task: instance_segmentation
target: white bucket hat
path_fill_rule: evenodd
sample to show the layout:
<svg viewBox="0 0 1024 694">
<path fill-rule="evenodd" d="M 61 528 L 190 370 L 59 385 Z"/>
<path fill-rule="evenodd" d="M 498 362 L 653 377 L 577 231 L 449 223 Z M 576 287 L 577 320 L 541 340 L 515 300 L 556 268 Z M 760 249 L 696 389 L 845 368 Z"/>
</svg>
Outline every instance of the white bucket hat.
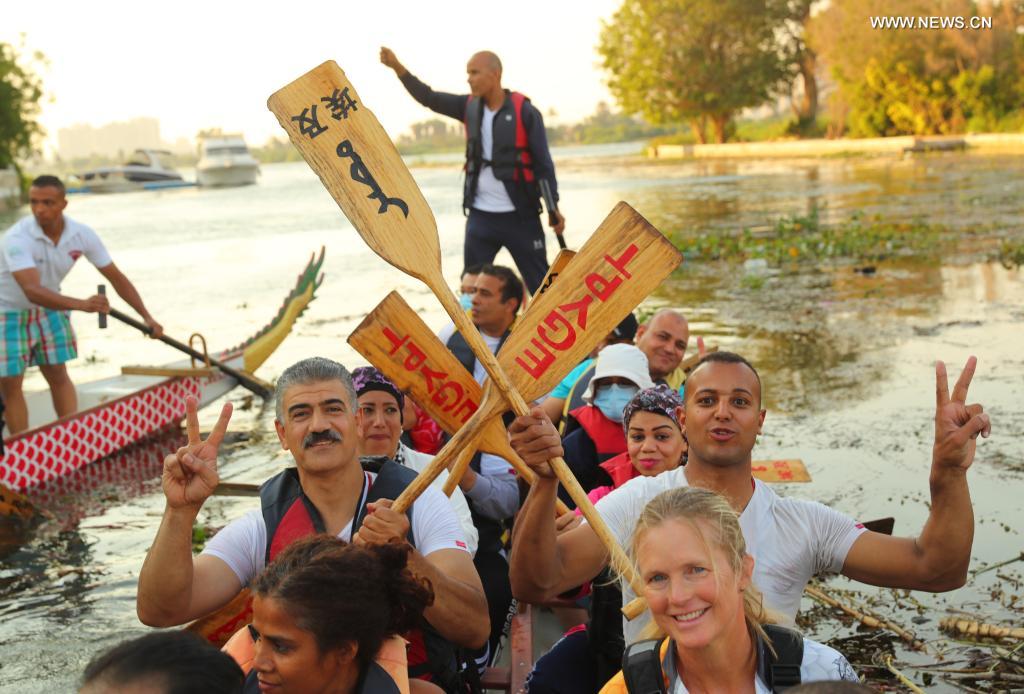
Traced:
<svg viewBox="0 0 1024 694">
<path fill-rule="evenodd" d="M 628 379 L 642 390 L 655 386 L 649 374 L 649 366 L 647 357 L 637 346 L 626 344 L 614 344 L 606 347 L 598 353 L 593 376 L 583 396 L 583 400 L 588 404 L 593 404 L 595 383 L 598 379 L 610 377 L 620 377 Z"/>
</svg>

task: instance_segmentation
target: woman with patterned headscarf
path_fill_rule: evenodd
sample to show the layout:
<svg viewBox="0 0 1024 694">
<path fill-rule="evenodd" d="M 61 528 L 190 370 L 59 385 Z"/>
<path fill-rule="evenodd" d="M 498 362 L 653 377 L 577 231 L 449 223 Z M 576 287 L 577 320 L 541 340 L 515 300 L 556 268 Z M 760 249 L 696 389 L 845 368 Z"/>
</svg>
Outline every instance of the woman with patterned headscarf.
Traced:
<svg viewBox="0 0 1024 694">
<path fill-rule="evenodd" d="M 381 464 L 385 457 L 420 472 L 432 461 L 433 457 L 410 448 L 401 441 L 405 395 L 395 384 L 376 368 L 368 366 L 356 368 L 352 373 L 353 384 L 356 390 L 358 407 L 356 415 L 360 458 L 365 468 Z M 478 543 L 478 531 L 473 522 L 468 504 L 462 491 L 457 486 L 449 498 L 465 535 L 470 553 L 475 555 Z M 447 479 L 447 471 L 442 471 L 432 484 L 442 487 Z"/>
</svg>

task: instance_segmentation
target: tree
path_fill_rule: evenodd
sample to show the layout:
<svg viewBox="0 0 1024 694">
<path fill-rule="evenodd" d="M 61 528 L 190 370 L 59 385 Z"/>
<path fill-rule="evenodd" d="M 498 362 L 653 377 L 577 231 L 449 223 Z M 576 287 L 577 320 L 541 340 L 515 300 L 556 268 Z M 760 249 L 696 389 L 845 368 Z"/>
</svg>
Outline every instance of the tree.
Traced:
<svg viewBox="0 0 1024 694">
<path fill-rule="evenodd" d="M 790 88 L 791 103 L 799 130 L 814 122 L 818 111 L 817 54 L 807 43 L 805 38 L 807 26 L 811 16 L 811 8 L 820 0 L 774 0 L 781 3 L 776 10 L 782 21 L 781 28 L 792 74 L 792 82 L 794 87 L 797 75 L 801 79 L 802 93 L 798 101 Z"/>
<path fill-rule="evenodd" d="M 776 4 L 761 0 L 626 0 L 610 21 L 603 24 L 598 51 L 609 74 L 609 88 L 623 109 L 629 114 L 641 114 L 651 123 L 689 122 L 699 142 L 705 142 L 705 125 L 711 122 L 717 142 L 725 142 L 729 122 L 739 110 L 761 104 L 777 91 L 786 77 L 785 56 L 775 35 L 779 19 L 772 11 Z"/>
<path fill-rule="evenodd" d="M 809 21 L 808 43 L 829 66 L 839 88 L 841 100 L 848 106 L 847 123 L 829 126 L 839 130 L 846 124 L 855 136 L 922 135 L 993 129 L 1004 116 L 1024 106 L 1024 36 L 1016 30 L 1024 21 L 1024 1 L 1011 0 L 995 3 L 984 0 L 944 0 L 940 14 L 946 17 L 992 17 L 992 29 L 973 31 L 956 28 L 887 30 L 871 28 L 871 17 L 929 17 L 938 13 L 932 0 L 831 0 L 828 8 Z"/>
<path fill-rule="evenodd" d="M 41 79 L 28 67 L 23 66 L 17 49 L 9 44 L 0 42 L 0 168 L 17 165 L 18 160 L 29 157 L 38 151 L 38 142 L 44 132 L 37 120 L 43 95 Z M 33 55 L 33 62 L 42 63 L 46 59 L 38 52 Z"/>
</svg>

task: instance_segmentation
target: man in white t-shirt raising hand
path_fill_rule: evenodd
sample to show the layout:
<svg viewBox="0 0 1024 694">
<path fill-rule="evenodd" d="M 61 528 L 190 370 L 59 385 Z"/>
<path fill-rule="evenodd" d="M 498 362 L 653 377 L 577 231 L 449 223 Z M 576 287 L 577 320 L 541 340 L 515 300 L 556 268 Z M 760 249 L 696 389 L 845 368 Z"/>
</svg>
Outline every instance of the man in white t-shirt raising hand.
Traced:
<svg viewBox="0 0 1024 694">
<path fill-rule="evenodd" d="M 50 388 L 56 415 L 61 418 L 77 411 L 77 394 L 64 363 L 77 357 L 77 345 L 68 314 L 72 310 L 107 313 L 110 306 L 105 296 L 95 295 L 84 300 L 60 294 L 60 283 L 83 254 L 111 284 L 120 297 L 137 311 L 156 336 L 162 335 L 162 327 L 149 313 L 135 287 L 116 266 L 99 238 L 91 228 L 64 215 L 67 204 L 64 185 L 57 177 L 46 175 L 33 180 L 29 196 L 32 215 L 17 222 L 4 233 L 0 263 L 0 387 L 6 408 L 5 417 L 12 436 L 28 428 L 28 413 L 22 389 L 23 376 L 28 366 L 38 365 Z"/>
<path fill-rule="evenodd" d="M 898 538 L 868 531 L 850 518 L 819 503 L 779 497 L 769 486 L 752 478 L 751 453 L 765 416 L 758 373 L 744 358 L 731 352 L 707 354 L 688 376 L 682 424 L 689 444 L 689 464 L 654 477 L 639 477 L 624 484 L 598 502 L 597 508 L 622 546 L 628 546 L 636 521 L 646 503 L 663 490 L 684 485 L 699 486 L 722 494 L 738 512 L 749 551 L 755 558 L 754 580 L 763 593 L 767 606 L 793 621 L 803 589 L 814 573 L 835 572 L 874 585 L 940 592 L 956 589 L 965 583 L 973 538 L 974 521 L 966 473 L 974 459 L 976 438 L 990 434 L 990 422 L 981 405 L 965 404 L 977 359 L 970 357 L 950 397 L 944 364 L 936 363 L 937 401 L 933 455 L 930 475 L 931 503 L 927 523 L 917 538 Z M 527 601 L 543 602 L 594 577 L 607 564 L 607 551 L 588 524 L 555 537 L 554 504 L 558 483 L 545 461 L 562 453 L 557 433 L 538 407 L 531 415 L 517 418 L 510 427 L 513 448 L 539 475 L 517 519 L 510 565 L 514 595 Z M 627 643 L 634 640 L 645 619 L 636 619 L 624 626 Z M 634 597 L 627 585 L 622 600 Z"/>
</svg>

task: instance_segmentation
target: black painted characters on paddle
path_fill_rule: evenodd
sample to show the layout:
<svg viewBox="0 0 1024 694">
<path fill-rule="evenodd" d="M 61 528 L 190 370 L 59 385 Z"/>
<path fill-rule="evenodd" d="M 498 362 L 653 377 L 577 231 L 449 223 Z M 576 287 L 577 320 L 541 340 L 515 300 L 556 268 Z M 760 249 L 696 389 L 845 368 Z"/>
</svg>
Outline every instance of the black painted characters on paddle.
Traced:
<svg viewBox="0 0 1024 694">
<path fill-rule="evenodd" d="M 349 110 L 358 111 L 357 102 L 354 101 L 349 94 L 349 88 L 345 86 L 342 90 L 334 89 L 331 97 L 322 97 L 320 101 L 326 104 L 327 109 L 331 111 L 331 116 L 336 120 L 348 119 Z"/>
<path fill-rule="evenodd" d="M 397 206 L 403 213 L 408 218 L 408 207 L 403 199 L 387 197 L 365 165 L 360 155 L 354 151 L 352 144 L 349 140 L 344 140 L 338 146 L 336 151 L 339 158 L 351 158 L 350 175 L 353 180 L 369 187 L 372 192 L 366 197 L 379 201 L 380 205 L 377 214 L 384 214 L 390 206 Z"/>
<path fill-rule="evenodd" d="M 299 123 L 300 134 L 307 135 L 312 139 L 325 132 L 328 128 L 320 124 L 317 115 L 317 105 L 312 105 L 311 108 L 304 108 L 301 114 L 291 117 L 291 121 Z"/>
</svg>

